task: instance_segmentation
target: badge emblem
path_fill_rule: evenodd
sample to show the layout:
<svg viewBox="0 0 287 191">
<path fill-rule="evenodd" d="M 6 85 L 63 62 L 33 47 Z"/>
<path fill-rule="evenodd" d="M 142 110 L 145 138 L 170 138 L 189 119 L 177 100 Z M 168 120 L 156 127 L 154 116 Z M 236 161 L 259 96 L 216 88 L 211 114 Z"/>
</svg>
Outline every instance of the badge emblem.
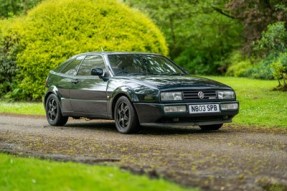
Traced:
<svg viewBox="0 0 287 191">
<path fill-rule="evenodd" d="M 205 98 L 204 97 L 204 93 L 201 91 L 198 92 L 198 97 L 201 99 Z"/>
</svg>

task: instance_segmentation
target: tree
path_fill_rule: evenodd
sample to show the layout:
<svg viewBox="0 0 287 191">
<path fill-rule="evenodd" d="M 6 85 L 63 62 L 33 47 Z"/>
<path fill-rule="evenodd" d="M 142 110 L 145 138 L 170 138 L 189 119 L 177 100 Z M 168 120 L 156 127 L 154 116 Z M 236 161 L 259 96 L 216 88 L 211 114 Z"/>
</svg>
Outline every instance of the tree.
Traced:
<svg viewBox="0 0 287 191">
<path fill-rule="evenodd" d="M 165 34 L 170 50 L 170 57 L 176 60 L 176 62 L 189 69 L 192 73 L 203 74 L 212 74 L 222 72 L 219 70 L 224 70 L 223 61 L 233 49 L 240 47 L 241 43 L 241 24 L 235 20 L 222 15 L 217 12 L 213 7 L 221 7 L 225 5 L 226 0 L 216 3 L 212 0 L 201 1 L 195 0 L 160 0 L 156 1 L 150 0 L 126 0 L 127 3 L 132 6 L 144 11 L 153 19 L 163 32 Z"/>
<path fill-rule="evenodd" d="M 131 6 L 139 9 L 147 14 L 151 17 L 164 33 L 169 45 L 170 55 L 173 59 L 180 54 L 184 49 L 184 44 L 186 44 L 186 39 L 190 37 L 188 30 L 189 25 L 188 25 L 190 18 L 197 14 L 197 10 L 191 10 L 192 7 L 197 8 L 195 6 L 198 0 L 167 0 L 169 1 L 164 0 L 160 0 L 156 1 L 152 0 L 148 0 L 144 1 L 140 0 L 126 0 L 125 2 Z"/>
<path fill-rule="evenodd" d="M 267 29 L 267 25 L 280 21 L 286 21 L 287 13 L 287 0 L 231 0 L 226 6 L 229 14 L 234 18 L 242 22 L 244 27 L 244 34 L 245 42 L 243 47 L 246 53 L 250 54 L 252 53 L 253 43 L 259 39 L 260 39 L 262 32 Z"/>
</svg>

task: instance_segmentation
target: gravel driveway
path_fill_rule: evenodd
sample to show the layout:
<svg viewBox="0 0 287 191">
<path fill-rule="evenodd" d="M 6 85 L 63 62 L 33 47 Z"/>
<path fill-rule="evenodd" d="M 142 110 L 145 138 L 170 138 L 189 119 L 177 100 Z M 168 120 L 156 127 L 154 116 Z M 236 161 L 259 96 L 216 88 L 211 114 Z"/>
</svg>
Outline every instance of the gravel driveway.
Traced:
<svg viewBox="0 0 287 191">
<path fill-rule="evenodd" d="M 26 156 L 31 155 L 43 158 L 52 158 L 56 160 L 68 160 L 89 163 L 103 162 L 119 166 L 137 173 L 145 173 L 153 177 L 163 177 L 182 185 L 187 186 L 199 187 L 204 190 L 271 190 L 278 189 L 287 191 L 287 130 L 281 130 L 275 129 L 269 130 L 239 127 L 226 125 L 218 132 L 201 132 L 198 127 L 182 128 L 145 128 L 137 135 L 123 135 L 116 132 L 113 122 L 96 120 L 90 121 L 70 119 L 65 127 L 50 127 L 44 118 L 38 117 L 0 115 L 0 152 L 15 153 Z"/>
</svg>

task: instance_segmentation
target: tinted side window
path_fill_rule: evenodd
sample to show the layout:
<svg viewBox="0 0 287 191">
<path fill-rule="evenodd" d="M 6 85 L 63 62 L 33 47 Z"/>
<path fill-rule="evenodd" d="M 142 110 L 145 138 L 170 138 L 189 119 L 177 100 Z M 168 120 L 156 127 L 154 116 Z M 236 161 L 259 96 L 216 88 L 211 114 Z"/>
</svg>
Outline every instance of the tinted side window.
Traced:
<svg viewBox="0 0 287 191">
<path fill-rule="evenodd" d="M 64 68 L 61 73 L 68 75 L 76 75 L 78 70 L 80 66 L 81 61 L 83 60 L 84 56 L 81 56 L 76 58 Z"/>
<path fill-rule="evenodd" d="M 91 74 L 91 70 L 94 68 L 100 68 L 104 70 L 105 68 L 104 61 L 101 56 L 97 55 L 90 55 L 92 56 L 87 56 L 82 63 L 79 70 L 77 75 L 84 76 L 90 76 Z"/>
<path fill-rule="evenodd" d="M 62 63 L 55 69 L 53 70 L 56 72 L 60 72 L 70 63 L 75 59 L 70 59 Z"/>
</svg>

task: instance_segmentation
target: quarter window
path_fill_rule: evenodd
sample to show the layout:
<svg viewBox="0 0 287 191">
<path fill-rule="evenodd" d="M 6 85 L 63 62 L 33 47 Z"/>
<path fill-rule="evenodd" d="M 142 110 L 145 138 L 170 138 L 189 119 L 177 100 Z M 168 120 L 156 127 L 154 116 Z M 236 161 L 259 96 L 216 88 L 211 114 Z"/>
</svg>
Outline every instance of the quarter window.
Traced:
<svg viewBox="0 0 287 191">
<path fill-rule="evenodd" d="M 100 68 L 104 70 L 105 70 L 105 65 L 103 60 L 101 56 L 97 55 L 90 55 L 92 56 L 87 56 L 82 63 L 79 70 L 77 75 L 84 76 L 90 76 L 91 74 L 91 70 L 94 68 Z"/>
<path fill-rule="evenodd" d="M 61 73 L 68 75 L 76 75 L 81 63 L 84 57 L 85 56 L 80 56 L 76 58 L 74 59 L 76 60 L 74 60 L 67 66 L 63 69 Z"/>
<path fill-rule="evenodd" d="M 60 72 L 61 73 L 64 68 L 74 60 L 75 59 L 70 59 L 66 61 L 61 64 L 55 69 L 53 70 L 56 72 Z"/>
</svg>

